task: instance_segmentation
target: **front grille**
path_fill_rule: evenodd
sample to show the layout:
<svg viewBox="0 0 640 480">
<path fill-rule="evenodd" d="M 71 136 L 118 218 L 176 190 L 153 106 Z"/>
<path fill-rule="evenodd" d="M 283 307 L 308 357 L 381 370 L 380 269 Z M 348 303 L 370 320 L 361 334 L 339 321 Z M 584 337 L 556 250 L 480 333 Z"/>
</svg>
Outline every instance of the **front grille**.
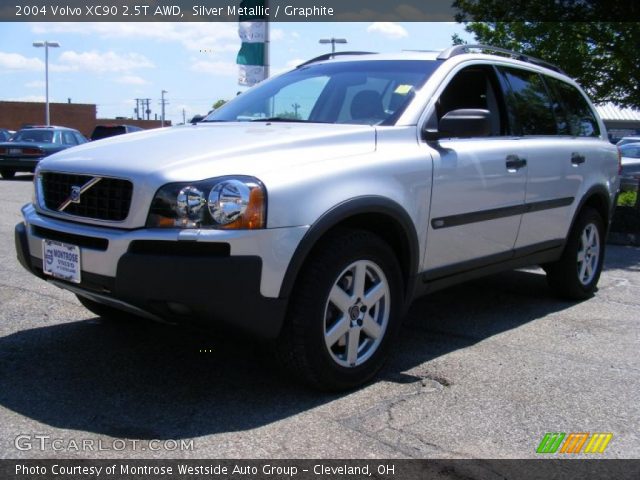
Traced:
<svg viewBox="0 0 640 480">
<path fill-rule="evenodd" d="M 130 206 L 133 187 L 131 182 L 126 180 L 102 177 L 99 181 L 81 193 L 77 203 L 68 203 L 73 187 L 81 188 L 92 180 L 99 177 L 84 175 L 44 172 L 40 178 L 44 203 L 47 209 L 81 217 L 101 220 L 116 221 L 123 221 L 128 215 Z"/>
</svg>

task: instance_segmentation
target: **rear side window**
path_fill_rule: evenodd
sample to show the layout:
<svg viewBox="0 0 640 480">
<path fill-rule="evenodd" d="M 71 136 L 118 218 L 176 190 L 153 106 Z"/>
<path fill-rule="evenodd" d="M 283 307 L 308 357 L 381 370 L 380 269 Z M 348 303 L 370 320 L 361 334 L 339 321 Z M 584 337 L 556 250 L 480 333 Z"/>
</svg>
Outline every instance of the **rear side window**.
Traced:
<svg viewBox="0 0 640 480">
<path fill-rule="evenodd" d="M 66 145 L 77 145 L 77 141 L 75 137 L 72 132 L 68 131 L 63 131 L 62 134 L 62 138 L 63 142 L 62 143 Z"/>
<path fill-rule="evenodd" d="M 558 134 L 553 109 L 553 102 L 539 74 L 531 71 L 508 68 L 499 68 L 507 82 L 506 99 L 514 132 L 518 132 L 523 135 L 554 135 Z"/>
<path fill-rule="evenodd" d="M 573 86 L 560 80 L 550 77 L 546 77 L 545 80 L 549 86 L 554 95 L 562 106 L 563 114 L 558 115 L 558 122 L 561 129 L 560 133 L 562 134 L 583 137 L 596 137 L 600 135 L 598 123 L 588 103 L 582 94 Z"/>
</svg>

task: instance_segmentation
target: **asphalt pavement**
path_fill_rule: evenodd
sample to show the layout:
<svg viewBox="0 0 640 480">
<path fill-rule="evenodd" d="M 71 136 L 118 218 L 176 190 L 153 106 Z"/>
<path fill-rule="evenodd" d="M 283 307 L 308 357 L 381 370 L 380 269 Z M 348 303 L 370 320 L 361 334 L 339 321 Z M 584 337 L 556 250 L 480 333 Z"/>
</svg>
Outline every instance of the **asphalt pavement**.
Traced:
<svg viewBox="0 0 640 480">
<path fill-rule="evenodd" d="M 330 395 L 304 390 L 278 369 L 269 349 L 240 337 L 211 336 L 150 322 L 118 323 L 102 320 L 84 309 L 73 295 L 28 274 L 16 261 L 13 236 L 14 225 L 21 220 L 20 207 L 31 200 L 32 176 L 22 174 L 11 180 L 0 180 L 0 272 L 0 458 L 537 458 L 536 450 L 546 432 L 613 433 L 605 453 L 577 456 L 593 458 L 640 458 L 640 248 L 609 246 L 598 293 L 583 303 L 564 302 L 551 297 L 541 269 L 508 272 L 441 291 L 418 301 L 409 312 L 392 358 L 374 383 L 351 393 Z"/>
</svg>

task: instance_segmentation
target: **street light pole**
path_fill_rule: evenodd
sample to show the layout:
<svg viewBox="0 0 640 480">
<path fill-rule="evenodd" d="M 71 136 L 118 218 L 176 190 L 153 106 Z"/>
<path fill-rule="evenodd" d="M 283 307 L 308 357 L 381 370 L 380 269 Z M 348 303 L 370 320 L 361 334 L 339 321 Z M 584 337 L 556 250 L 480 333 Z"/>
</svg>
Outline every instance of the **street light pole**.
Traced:
<svg viewBox="0 0 640 480">
<path fill-rule="evenodd" d="M 346 44 L 347 40 L 343 38 L 336 38 L 332 37 L 330 38 L 326 38 L 318 40 L 320 44 L 328 44 L 330 43 L 332 47 L 332 55 L 335 54 L 335 44 Z"/>
<path fill-rule="evenodd" d="M 60 47 L 60 43 L 53 41 L 37 41 L 32 43 L 34 47 L 45 47 L 45 81 L 46 99 L 45 122 L 48 127 L 50 124 L 50 116 L 49 93 L 48 68 L 48 51 L 49 47 L 55 48 Z"/>
<path fill-rule="evenodd" d="M 165 94 L 168 93 L 166 90 L 162 90 L 161 93 L 161 127 L 164 127 L 165 123 L 165 104 L 166 106 Z"/>
</svg>

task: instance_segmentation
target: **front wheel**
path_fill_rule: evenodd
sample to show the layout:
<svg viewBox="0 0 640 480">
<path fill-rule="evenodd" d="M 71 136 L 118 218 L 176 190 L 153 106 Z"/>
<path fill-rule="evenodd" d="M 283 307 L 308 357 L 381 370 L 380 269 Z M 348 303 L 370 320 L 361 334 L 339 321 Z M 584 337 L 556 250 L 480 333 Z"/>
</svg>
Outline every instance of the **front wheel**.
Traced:
<svg viewBox="0 0 640 480">
<path fill-rule="evenodd" d="M 549 286 L 562 297 L 574 300 L 582 300 L 590 297 L 596 289 L 602 269 L 604 256 L 604 223 L 599 213 L 594 209 L 587 207 L 579 215 L 569 235 L 565 249 L 562 256 L 558 261 L 551 264 L 545 265 Z"/>
<path fill-rule="evenodd" d="M 401 271 L 393 251 L 380 237 L 366 231 L 341 229 L 331 234 L 312 254 L 301 273 L 292 297 L 286 323 L 278 344 L 279 355 L 286 368 L 309 385 L 322 390 L 344 390 L 363 384 L 374 376 L 384 363 L 392 340 L 398 329 L 403 300 Z"/>
</svg>

